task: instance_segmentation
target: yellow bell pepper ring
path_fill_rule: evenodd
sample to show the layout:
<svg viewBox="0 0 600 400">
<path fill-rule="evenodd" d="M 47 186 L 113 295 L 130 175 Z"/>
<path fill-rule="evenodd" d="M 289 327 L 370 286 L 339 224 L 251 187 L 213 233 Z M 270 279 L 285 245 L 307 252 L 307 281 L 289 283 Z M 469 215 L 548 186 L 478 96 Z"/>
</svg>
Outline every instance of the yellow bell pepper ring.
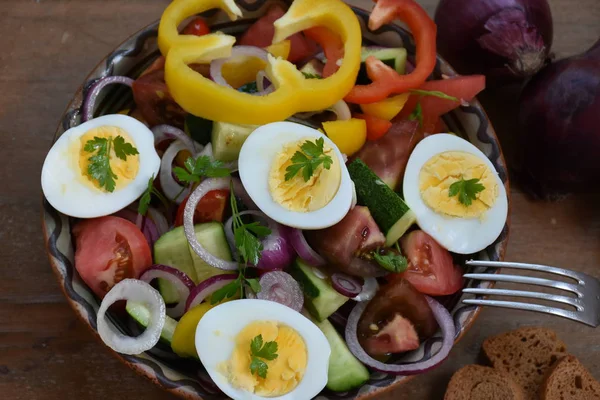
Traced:
<svg viewBox="0 0 600 400">
<path fill-rule="evenodd" d="M 190 68 L 191 63 L 205 63 L 217 58 L 229 57 L 235 38 L 218 33 L 183 39 L 181 35 L 173 35 L 173 30 L 186 17 L 209 8 L 220 8 L 229 11 L 230 17 L 239 15 L 228 0 L 175 0 L 163 15 L 159 29 L 159 47 L 166 57 L 165 80 L 172 96 L 181 107 L 191 114 L 211 120 L 245 124 L 264 124 L 285 119 L 298 112 L 317 111 L 328 108 L 344 97 L 353 88 L 360 65 L 361 33 L 360 26 L 354 12 L 341 0 L 296 0 L 285 15 L 276 22 L 274 42 L 279 42 L 297 32 L 316 26 L 324 26 L 337 33 L 344 44 L 344 55 L 339 70 L 328 78 L 318 80 L 305 78 L 293 64 L 280 58 L 270 57 L 265 71 L 276 90 L 266 96 L 255 96 L 218 85 Z"/>
<path fill-rule="evenodd" d="M 410 95 L 410 93 L 403 93 L 405 94 L 396 95 L 374 103 L 363 104 L 359 105 L 364 113 L 384 120 L 391 121 L 402 110 Z"/>
</svg>

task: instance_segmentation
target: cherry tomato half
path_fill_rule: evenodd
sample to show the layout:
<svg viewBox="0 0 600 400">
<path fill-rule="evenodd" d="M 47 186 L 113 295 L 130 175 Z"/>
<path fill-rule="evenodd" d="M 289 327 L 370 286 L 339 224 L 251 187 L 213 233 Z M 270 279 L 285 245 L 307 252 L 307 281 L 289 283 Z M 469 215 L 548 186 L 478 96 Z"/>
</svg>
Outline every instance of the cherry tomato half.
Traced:
<svg viewBox="0 0 600 400">
<path fill-rule="evenodd" d="M 208 192 L 200 201 L 197 206 L 194 215 L 194 224 L 214 221 L 223 222 L 226 207 L 228 202 L 229 194 L 229 190 L 214 190 Z M 183 225 L 183 217 L 185 206 L 187 203 L 187 197 L 179 206 L 177 212 L 175 223 L 175 226 L 179 226 Z"/>
</svg>

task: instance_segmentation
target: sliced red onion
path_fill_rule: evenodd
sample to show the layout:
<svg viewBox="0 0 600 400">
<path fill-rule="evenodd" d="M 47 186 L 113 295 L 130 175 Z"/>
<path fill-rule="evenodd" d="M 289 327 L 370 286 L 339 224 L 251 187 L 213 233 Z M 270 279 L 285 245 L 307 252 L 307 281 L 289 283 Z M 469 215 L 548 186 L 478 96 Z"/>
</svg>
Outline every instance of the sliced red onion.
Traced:
<svg viewBox="0 0 600 400">
<path fill-rule="evenodd" d="M 445 360 L 453 346 L 455 335 L 455 330 L 454 323 L 450 314 L 440 303 L 428 296 L 425 296 L 441 329 L 443 339 L 442 346 L 436 354 L 427 360 L 420 362 L 404 364 L 389 364 L 383 363 L 369 356 L 359 343 L 357 332 L 359 321 L 369 302 L 362 302 L 357 304 L 350 314 L 348 320 L 345 332 L 345 338 L 350 351 L 362 362 L 368 366 L 378 371 L 395 375 L 411 375 L 423 373 L 435 367 Z"/>
<path fill-rule="evenodd" d="M 96 100 L 99 94 L 103 88 L 109 85 L 114 84 L 122 84 L 127 86 L 132 87 L 134 80 L 128 77 L 122 76 L 110 76 L 101 79 L 94 84 L 89 90 L 86 96 L 83 101 L 82 106 L 82 114 L 81 119 L 83 123 L 93 118 L 93 114 Z"/>
<path fill-rule="evenodd" d="M 173 177 L 172 166 L 173 161 L 179 152 L 183 150 L 189 150 L 183 142 L 177 140 L 172 143 L 169 146 L 162 157 L 159 176 L 161 187 L 166 197 L 177 204 L 179 204 L 186 198 L 190 191 L 190 188 L 181 186 Z"/>
<path fill-rule="evenodd" d="M 114 214 L 116 216 L 121 218 L 126 219 L 131 222 L 136 224 L 140 230 L 144 235 L 151 248 L 161 235 L 154 221 L 149 218 L 145 217 L 138 213 L 126 208 L 121 210 Z"/>
<path fill-rule="evenodd" d="M 364 282 L 362 287 L 362 291 L 356 296 L 351 299 L 358 302 L 368 301 L 372 299 L 375 295 L 378 289 L 379 289 L 379 285 L 376 278 L 372 277 L 364 278 Z"/>
<path fill-rule="evenodd" d="M 194 288 L 193 289 L 190 294 L 185 305 L 185 312 L 201 303 L 217 290 L 228 284 L 233 280 L 237 279 L 237 275 L 233 274 L 223 274 L 214 276 L 203 281 Z"/>
<path fill-rule="evenodd" d="M 303 294 L 297 281 L 292 276 L 285 272 L 281 271 L 271 271 L 263 275 L 259 282 L 261 286 L 261 291 L 256 294 L 258 299 L 273 301 L 287 306 L 300 313 L 303 305 Z"/>
<path fill-rule="evenodd" d="M 195 286 L 193 281 L 184 272 L 172 267 L 160 264 L 155 264 L 150 267 L 141 275 L 139 279 L 149 284 L 153 279 L 164 279 L 170 282 L 174 286 L 178 293 L 179 299 L 175 306 L 167 309 L 166 314 L 173 318 L 178 318 L 182 316 L 187 309 L 185 308 L 190 292 Z"/>
<path fill-rule="evenodd" d="M 115 285 L 106 295 L 102 301 L 97 314 L 97 330 L 103 342 L 113 350 L 123 354 L 139 354 L 152 348 L 158 343 L 166 318 L 166 307 L 163 299 L 159 293 L 147 283 L 136 279 L 124 279 Z M 131 337 L 124 335 L 116 330 L 111 322 L 108 322 L 105 316 L 106 312 L 110 306 L 120 300 L 132 301 L 144 304 L 150 312 L 150 320 L 148 326 L 141 335 L 135 337 Z"/>
<path fill-rule="evenodd" d="M 151 205 L 148 209 L 148 215 L 155 225 L 158 233 L 159 237 L 161 236 L 169 230 L 169 225 L 167 220 L 164 214 L 163 214 Z"/>
<path fill-rule="evenodd" d="M 349 107 L 345 101 L 344 100 L 340 100 L 336 103 L 329 109 L 336 114 L 338 120 L 350 120 L 351 118 L 351 113 Z"/>
<path fill-rule="evenodd" d="M 337 273 L 332 274 L 331 279 L 332 287 L 337 291 L 344 296 L 352 298 L 360 294 L 361 293 L 363 284 L 356 278 L 343 273 Z"/>
<path fill-rule="evenodd" d="M 263 95 L 269 94 L 275 90 L 275 88 L 267 76 L 264 70 L 262 70 L 257 73 L 256 79 L 256 83 L 258 91 L 258 93 L 260 93 Z"/>
<path fill-rule="evenodd" d="M 318 266 L 325 265 L 325 260 L 314 250 L 310 246 L 307 242 L 301 229 L 290 229 L 289 237 L 292 245 L 294 249 L 301 258 L 305 261 L 312 266 Z"/>
<path fill-rule="evenodd" d="M 192 154 L 196 154 L 197 151 L 202 150 L 202 146 L 194 142 L 194 140 L 182 130 L 173 126 L 164 124 L 156 126 L 151 129 L 154 135 L 154 145 L 156 146 L 162 142 L 162 141 L 175 139 L 180 141 L 184 144 L 186 149 Z"/>
<path fill-rule="evenodd" d="M 233 182 L 234 191 L 234 195 L 240 196 L 247 207 L 255 209 L 256 206 L 249 197 L 238 178 L 209 178 L 201 182 L 189 197 L 184 210 L 184 230 L 190 246 L 198 256 L 208 264 L 216 268 L 227 270 L 237 270 L 238 266 L 237 262 L 223 260 L 216 257 L 206 250 L 198 241 L 195 234 L 193 218 L 196 207 L 203 196 L 207 193 L 213 190 L 224 190 L 229 189 L 230 183 Z"/>
<path fill-rule="evenodd" d="M 233 46 L 230 57 L 213 60 L 210 65 L 210 74 L 213 81 L 219 85 L 226 87 L 233 88 L 225 79 L 222 74 L 223 65 L 231 61 L 240 56 L 256 57 L 268 63 L 268 52 L 261 48 L 253 46 L 245 46 L 241 45 L 239 46 Z M 259 91 L 253 95 L 263 95 L 267 94 L 266 91 Z"/>
</svg>

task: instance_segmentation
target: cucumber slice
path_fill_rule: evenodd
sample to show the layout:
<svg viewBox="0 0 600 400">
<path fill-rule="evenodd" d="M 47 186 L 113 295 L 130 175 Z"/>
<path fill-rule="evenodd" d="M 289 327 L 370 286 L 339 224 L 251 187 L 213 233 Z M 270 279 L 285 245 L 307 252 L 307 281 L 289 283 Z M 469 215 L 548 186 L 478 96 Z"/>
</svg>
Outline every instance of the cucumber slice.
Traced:
<svg viewBox="0 0 600 400">
<path fill-rule="evenodd" d="M 147 327 L 149 325 L 150 317 L 150 312 L 144 304 L 131 301 L 127 301 L 126 306 L 126 310 L 131 317 L 143 327 Z M 173 335 L 178 322 L 172 318 L 166 315 L 165 324 L 161 332 L 161 340 L 170 345 L 172 341 Z"/>
<path fill-rule="evenodd" d="M 389 66 L 393 68 L 400 74 L 404 74 L 405 72 L 407 56 L 407 51 L 403 48 L 389 48 L 371 46 L 367 47 L 362 47 L 361 52 L 361 64 L 357 80 L 357 84 L 368 84 L 372 81 L 368 77 L 366 70 L 366 59 L 370 56 L 374 56 Z"/>
<path fill-rule="evenodd" d="M 314 323 L 325 335 L 331 347 L 331 355 L 329 361 L 327 389 L 338 392 L 347 391 L 363 385 L 369 378 L 369 373 L 367 369 L 349 350 L 344 340 L 328 320 L 318 322 L 313 319 Z"/>
<path fill-rule="evenodd" d="M 390 245 L 396 242 L 408 229 L 416 220 L 414 215 L 399 195 L 391 189 L 360 159 L 356 159 L 347 167 L 351 178 L 355 185 L 358 203 L 368 207 L 374 219 L 386 237 L 386 245 Z"/>
<path fill-rule="evenodd" d="M 232 256 L 230 248 L 228 244 L 222 223 L 218 222 L 212 222 L 195 225 L 195 229 L 196 237 L 202 246 L 213 255 L 221 259 L 228 261 L 232 261 Z M 197 278 L 197 283 L 201 282 L 213 276 L 226 273 L 228 272 L 209 265 L 196 254 L 188 243 L 188 247 Z"/>
<path fill-rule="evenodd" d="M 192 137 L 193 140 L 203 145 L 205 145 L 209 143 L 211 139 L 211 134 L 213 126 L 213 121 L 209 120 L 189 114 L 185 117 L 185 132 Z"/>
<path fill-rule="evenodd" d="M 332 288 L 328 281 L 320 278 L 313 272 L 312 267 L 308 265 L 298 257 L 292 267 L 291 272 L 292 276 L 297 280 L 303 291 L 305 296 L 305 306 L 310 313 L 319 321 L 325 320 L 350 299 L 342 295 Z"/>
<path fill-rule="evenodd" d="M 227 162 L 237 160 L 242 146 L 246 139 L 258 126 L 254 125 L 245 125 L 222 122 L 214 122 L 212 130 L 212 145 L 214 157 L 218 160 Z"/>
</svg>

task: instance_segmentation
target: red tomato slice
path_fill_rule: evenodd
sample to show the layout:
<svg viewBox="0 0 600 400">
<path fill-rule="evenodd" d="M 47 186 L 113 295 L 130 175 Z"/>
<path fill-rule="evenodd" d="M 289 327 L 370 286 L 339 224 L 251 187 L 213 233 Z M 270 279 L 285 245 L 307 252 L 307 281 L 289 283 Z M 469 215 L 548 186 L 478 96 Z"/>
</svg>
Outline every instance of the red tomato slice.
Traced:
<svg viewBox="0 0 600 400">
<path fill-rule="evenodd" d="M 164 70 L 155 70 L 155 71 L 145 74 L 136 79 L 132 86 L 134 99 L 137 106 L 144 119 L 150 126 L 154 126 L 162 124 L 170 124 L 183 129 L 186 113 L 174 100 L 170 94 L 164 79 Z"/>
<path fill-rule="evenodd" d="M 456 102 L 432 96 L 424 96 L 412 95 L 400 113 L 398 118 L 407 118 L 415 109 L 417 102 L 421 104 L 423 119 L 423 131 L 429 133 L 434 133 L 440 116 L 451 111 L 461 105 L 460 100 L 470 101 L 480 92 L 485 88 L 485 77 L 482 75 L 473 75 L 471 76 L 460 76 L 452 78 L 425 82 L 419 89 L 429 91 L 439 91 L 453 97 L 460 99 Z"/>
<path fill-rule="evenodd" d="M 73 230 L 76 242 L 75 261 L 75 267 L 84 282 L 101 298 L 117 283 L 124 279 L 131 278 L 139 278 L 140 274 L 152 264 L 152 257 L 150 248 L 143 234 L 136 225 L 125 219 L 113 216 L 107 216 L 99 218 L 84 220 L 76 224 Z"/>
<path fill-rule="evenodd" d="M 228 190 L 214 190 L 208 192 L 200 201 L 196 208 L 194 216 L 194 224 L 214 221 L 223 222 L 226 206 L 228 202 L 229 192 Z M 187 198 L 179 205 L 175 221 L 175 226 L 179 226 L 183 225 L 183 217 L 185 206 L 187 203 Z"/>
<path fill-rule="evenodd" d="M 367 140 L 373 141 L 381 138 L 389 131 L 392 126 L 392 122 L 373 116 L 366 114 L 357 114 L 359 113 L 353 115 L 354 118 L 358 118 L 366 121 L 367 131 Z"/>
<path fill-rule="evenodd" d="M 463 287 L 463 270 L 458 266 L 454 265 L 453 259 L 449 252 L 438 244 L 431 236 L 420 230 L 416 230 L 401 238 L 401 247 L 408 260 L 408 270 L 398 276 L 407 280 L 419 291 L 425 294 L 437 296 L 454 294 Z"/>
<path fill-rule="evenodd" d="M 271 45 L 274 35 L 274 22 L 285 14 L 285 10 L 281 6 L 276 4 L 270 7 L 265 14 L 252 25 L 248 29 L 241 37 L 239 41 L 239 45 L 246 45 L 259 47 L 263 48 Z M 307 58 L 316 53 L 317 47 L 315 42 L 307 38 L 301 33 L 297 33 L 287 38 L 291 43 L 290 53 L 287 60 L 294 63 Z"/>
<path fill-rule="evenodd" d="M 210 29 L 205 21 L 202 17 L 198 17 L 194 19 L 183 29 L 182 34 L 187 35 L 203 36 L 210 33 Z"/>
</svg>

